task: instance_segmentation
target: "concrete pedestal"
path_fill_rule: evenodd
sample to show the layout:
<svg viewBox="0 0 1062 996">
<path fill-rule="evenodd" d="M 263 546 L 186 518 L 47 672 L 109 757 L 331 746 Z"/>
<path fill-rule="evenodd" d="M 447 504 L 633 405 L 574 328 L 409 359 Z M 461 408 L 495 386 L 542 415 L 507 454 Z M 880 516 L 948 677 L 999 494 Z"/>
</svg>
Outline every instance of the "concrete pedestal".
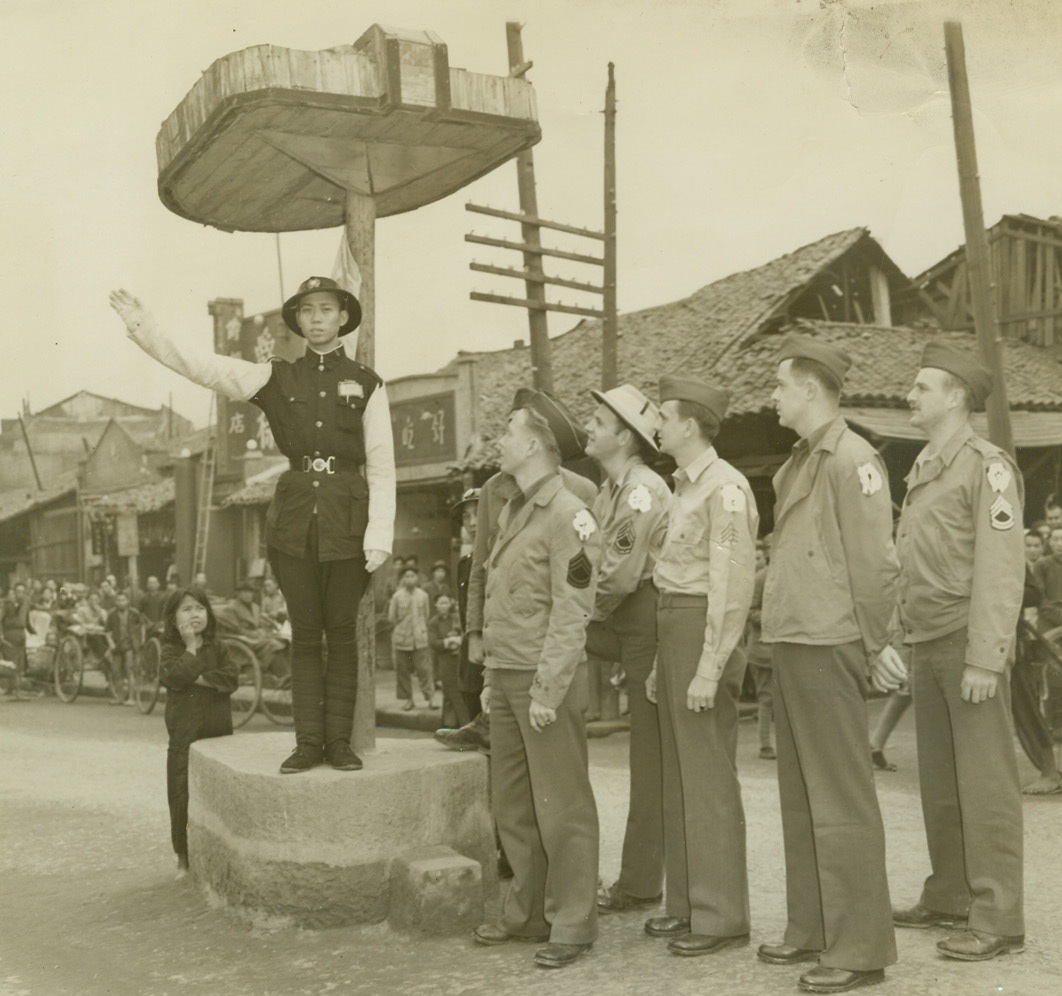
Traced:
<svg viewBox="0 0 1062 996">
<path fill-rule="evenodd" d="M 324 765 L 302 774 L 279 775 L 279 764 L 292 748 L 291 733 L 237 735 L 194 743 L 190 759 L 189 851 L 192 876 L 239 913 L 251 921 L 319 928 L 386 920 L 406 928 L 431 919 L 424 910 L 433 900 L 410 887 L 408 874 L 391 875 L 396 858 L 408 869 L 411 852 L 433 847 L 453 849 L 452 887 L 444 900 L 481 911 L 483 900 L 497 890 L 494 835 L 489 813 L 487 761 L 479 754 L 449 752 L 425 740 L 380 740 L 360 772 L 338 772 Z M 435 850 L 437 871 L 445 871 L 444 850 Z M 479 874 L 468 874 L 468 858 L 480 864 Z M 469 893 L 458 897 L 451 889 Z"/>
</svg>

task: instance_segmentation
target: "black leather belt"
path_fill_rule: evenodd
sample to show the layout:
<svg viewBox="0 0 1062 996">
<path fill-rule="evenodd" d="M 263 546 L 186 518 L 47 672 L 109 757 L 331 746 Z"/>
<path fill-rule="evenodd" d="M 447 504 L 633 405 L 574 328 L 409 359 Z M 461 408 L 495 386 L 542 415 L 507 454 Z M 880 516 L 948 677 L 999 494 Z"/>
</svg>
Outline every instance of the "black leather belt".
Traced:
<svg viewBox="0 0 1062 996">
<path fill-rule="evenodd" d="M 322 473 L 331 475 L 337 473 L 362 473 L 363 465 L 348 459 L 339 458 L 332 456 L 327 457 L 317 456 L 303 456 L 295 458 L 289 458 L 289 467 L 292 471 L 308 473 Z"/>
</svg>

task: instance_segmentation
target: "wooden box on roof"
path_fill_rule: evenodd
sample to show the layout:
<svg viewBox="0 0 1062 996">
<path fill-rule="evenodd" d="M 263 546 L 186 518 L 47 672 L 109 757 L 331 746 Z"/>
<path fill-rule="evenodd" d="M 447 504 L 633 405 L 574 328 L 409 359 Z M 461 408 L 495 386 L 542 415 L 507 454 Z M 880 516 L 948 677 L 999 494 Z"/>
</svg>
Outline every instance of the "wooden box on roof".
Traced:
<svg viewBox="0 0 1062 996">
<path fill-rule="evenodd" d="M 313 52 L 263 44 L 221 57 L 204 74 L 162 125 L 156 141 L 160 198 L 175 214 L 225 230 L 284 231 L 337 227 L 343 223 L 346 190 L 373 196 L 377 217 L 401 213 L 446 196 L 540 140 L 533 87 L 523 79 L 478 74 L 450 67 L 445 44 L 432 33 L 373 26 L 354 44 Z"/>
</svg>

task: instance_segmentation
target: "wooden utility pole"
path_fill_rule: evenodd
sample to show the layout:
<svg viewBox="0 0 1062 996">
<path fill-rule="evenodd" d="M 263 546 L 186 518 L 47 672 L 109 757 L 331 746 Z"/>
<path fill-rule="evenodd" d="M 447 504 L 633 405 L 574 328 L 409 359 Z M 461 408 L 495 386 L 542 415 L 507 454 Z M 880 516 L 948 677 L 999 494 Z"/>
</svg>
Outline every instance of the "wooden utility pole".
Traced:
<svg viewBox="0 0 1062 996">
<path fill-rule="evenodd" d="M 553 383 L 547 317 L 545 309 L 545 287 L 541 253 L 527 250 L 522 256 L 527 277 L 525 282 L 526 296 L 531 305 L 528 310 L 532 369 L 535 388 L 553 393 Z M 522 214 L 531 218 L 538 217 L 533 155 L 529 147 L 516 156 L 520 208 Z M 524 60 L 521 35 L 522 24 L 510 20 L 506 25 L 510 76 L 522 77 L 532 65 Z M 521 223 L 523 242 L 533 249 L 541 247 L 539 226 L 525 222 Z"/>
<path fill-rule="evenodd" d="M 609 61 L 605 109 L 604 150 L 604 244 L 603 301 L 604 319 L 602 325 L 602 371 L 601 388 L 606 391 L 617 385 L 618 371 L 617 351 L 618 333 L 617 300 L 616 188 L 616 164 L 615 135 L 616 101 L 614 71 L 614 64 Z"/>
<path fill-rule="evenodd" d="M 31 442 L 29 438 L 27 429 L 21 413 L 19 413 L 18 419 L 30 463 L 38 491 L 44 491 L 43 487 L 37 466 Z"/>
<path fill-rule="evenodd" d="M 970 95 L 961 22 L 949 21 L 945 23 L 946 53 L 961 197 L 966 241 L 966 258 L 976 334 L 983 360 L 992 373 L 994 385 L 986 403 L 990 440 L 1013 455 L 1015 451 L 1002 359 L 1002 338 L 997 316 L 994 286 L 991 280 L 989 250 L 983 215 Z"/>
</svg>

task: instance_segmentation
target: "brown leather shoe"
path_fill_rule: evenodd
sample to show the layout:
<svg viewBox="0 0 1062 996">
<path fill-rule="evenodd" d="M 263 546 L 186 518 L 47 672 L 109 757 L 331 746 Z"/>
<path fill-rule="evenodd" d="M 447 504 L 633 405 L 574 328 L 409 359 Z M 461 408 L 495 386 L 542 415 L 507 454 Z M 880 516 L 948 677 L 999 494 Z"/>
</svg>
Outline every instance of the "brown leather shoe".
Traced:
<svg viewBox="0 0 1062 996">
<path fill-rule="evenodd" d="M 768 964 L 783 965 L 790 965 L 810 961 L 817 961 L 821 952 L 809 949 L 802 949 L 782 943 L 776 945 L 764 944 L 759 946 L 757 953 L 758 959 Z"/>
<path fill-rule="evenodd" d="M 651 936 L 660 937 L 676 937 L 690 932 L 690 919 L 666 916 L 652 917 L 644 923 L 644 931 Z"/>
<path fill-rule="evenodd" d="M 892 915 L 894 925 L 898 927 L 921 929 L 932 927 L 966 927 L 966 917 L 960 915 L 945 913 L 929 909 L 919 902 L 911 907 L 906 909 L 894 909 Z"/>
<path fill-rule="evenodd" d="M 598 889 L 597 898 L 598 913 L 615 913 L 650 907 L 658 905 L 662 899 L 662 894 L 647 898 L 634 896 L 615 884 L 610 887 L 602 887 Z"/>
<path fill-rule="evenodd" d="M 682 956 L 697 956 L 713 954 L 734 947 L 739 947 L 749 944 L 749 934 L 722 937 L 702 934 L 688 933 L 671 939 L 667 946 L 671 953 Z"/>
<path fill-rule="evenodd" d="M 1024 935 L 1016 936 L 1000 936 L 972 930 L 967 930 L 938 942 L 937 947 L 942 954 L 950 958 L 969 961 L 978 961 L 989 960 L 998 956 L 1011 953 L 1020 953 L 1024 951 Z"/>
<path fill-rule="evenodd" d="M 576 944 L 550 943 L 535 952 L 533 960 L 539 966 L 549 968 L 562 968 L 573 963 L 583 954 L 592 948 L 592 943 Z"/>
<path fill-rule="evenodd" d="M 876 984 L 885 981 L 884 969 L 860 971 L 828 967 L 820 965 L 800 976 L 798 982 L 799 988 L 805 991 L 819 993 L 841 993 L 861 986 Z"/>
<path fill-rule="evenodd" d="M 510 942 L 525 942 L 542 943 L 549 940 L 548 935 L 542 935 L 526 936 L 510 934 L 497 924 L 491 923 L 484 923 L 475 928 L 472 935 L 474 942 L 488 946 L 504 944 Z"/>
</svg>

